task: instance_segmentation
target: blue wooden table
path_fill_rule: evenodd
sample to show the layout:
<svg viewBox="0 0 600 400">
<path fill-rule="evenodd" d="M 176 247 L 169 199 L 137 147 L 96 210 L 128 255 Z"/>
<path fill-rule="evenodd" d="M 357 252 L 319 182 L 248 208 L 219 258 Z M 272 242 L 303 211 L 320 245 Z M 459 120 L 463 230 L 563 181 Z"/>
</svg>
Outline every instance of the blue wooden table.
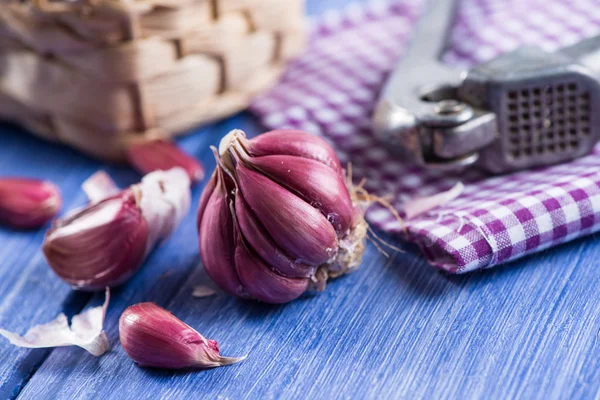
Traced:
<svg viewBox="0 0 600 400">
<path fill-rule="evenodd" d="M 80 349 L 29 350 L 16 348 L 0 338 L 0 399 L 132 399 L 163 398 L 167 399 L 344 398 L 544 398 L 582 399 L 600 397 L 600 243 L 592 236 L 493 270 L 462 276 L 447 276 L 434 271 L 411 246 L 400 244 L 408 250 L 385 259 L 369 244 L 362 267 L 357 272 L 332 282 L 325 292 L 281 307 L 237 300 L 223 294 L 205 298 L 192 298 L 192 288 L 207 280 L 199 264 L 195 218 L 192 212 L 173 236 L 150 256 L 144 268 L 121 288 L 114 290 L 105 325 L 114 349 L 99 359 Z M 40 251 L 44 231 L 23 233 L 0 228 L 0 327 L 22 333 L 30 326 L 48 321 L 62 311 L 70 315 L 102 302 L 102 296 L 74 292 L 51 272 Z M 224 355 L 236 356 L 248 354 L 248 360 L 234 366 L 199 372 L 170 372 L 138 368 L 124 353 L 118 341 L 118 318 L 127 305 L 149 300 L 164 306 L 208 337 L 219 341 Z M 95 171 L 103 167 L 123 186 L 140 178 L 128 168 L 104 165 L 65 147 L 37 140 L 16 127 L 1 125 L 0 130 L 0 175 L 24 175 L 52 180 L 60 186 L 65 198 L 65 211 L 86 201 L 78 185 Z M 221 123 L 204 128 L 181 140 L 181 145 L 204 162 L 209 172 L 215 165 L 208 147 L 232 128 L 241 128 L 254 135 L 262 130 L 248 114 L 241 114 Z M 309 1 L 309 11 L 315 14 L 343 0 Z M 194 204 L 198 202 L 202 187 L 194 188 Z"/>
</svg>

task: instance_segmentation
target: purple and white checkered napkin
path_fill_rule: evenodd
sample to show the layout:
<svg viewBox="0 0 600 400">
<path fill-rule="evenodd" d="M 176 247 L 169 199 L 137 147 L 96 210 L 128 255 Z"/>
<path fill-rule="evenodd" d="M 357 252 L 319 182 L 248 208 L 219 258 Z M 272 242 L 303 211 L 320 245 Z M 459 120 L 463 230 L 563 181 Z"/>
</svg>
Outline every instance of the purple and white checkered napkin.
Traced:
<svg viewBox="0 0 600 400">
<path fill-rule="evenodd" d="M 296 128 L 322 135 L 334 145 L 342 161 L 351 161 L 355 179 L 366 178 L 366 189 L 378 195 L 393 194 L 393 206 L 400 210 L 406 200 L 446 190 L 460 180 L 467 186 L 458 199 L 407 222 L 410 240 L 416 242 L 433 265 L 453 273 L 460 273 L 494 266 L 600 230 L 600 148 L 591 156 L 566 164 L 499 177 L 489 177 L 473 170 L 458 175 L 432 171 L 404 164 L 390 155 L 374 138 L 369 128 L 370 114 L 386 74 L 396 64 L 420 11 L 420 0 L 369 3 L 326 14 L 314 25 L 308 51 L 291 66 L 280 84 L 269 93 L 255 100 L 252 109 L 269 128 Z M 600 27 L 600 0 L 463 0 L 444 60 L 451 65 L 466 66 L 485 61 L 525 44 L 534 44 L 548 50 L 555 50 L 597 33 Z M 400 232 L 402 228 L 387 209 L 374 207 L 367 213 L 370 223 L 388 232 Z"/>
</svg>

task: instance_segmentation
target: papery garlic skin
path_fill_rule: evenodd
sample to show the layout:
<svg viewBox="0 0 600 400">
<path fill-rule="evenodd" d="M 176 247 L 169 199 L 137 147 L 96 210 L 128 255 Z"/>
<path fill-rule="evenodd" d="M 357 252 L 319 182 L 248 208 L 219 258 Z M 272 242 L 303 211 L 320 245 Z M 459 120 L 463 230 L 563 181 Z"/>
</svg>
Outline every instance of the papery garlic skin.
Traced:
<svg viewBox="0 0 600 400">
<path fill-rule="evenodd" d="M 15 178 L 0 178 L 0 224 L 7 225 L 15 228 L 24 229 L 28 229 L 37 228 L 45 224 L 57 215 L 62 205 L 62 200 L 59 189 L 53 184 L 49 182 L 35 179 Z"/>
<path fill-rule="evenodd" d="M 428 212 L 431 210 L 446 204 L 459 197 L 463 192 L 465 188 L 464 184 L 462 182 L 458 182 L 451 189 L 433 195 L 409 200 L 403 204 L 403 209 L 406 219 L 411 219 Z"/>
<path fill-rule="evenodd" d="M 99 170 L 86 180 L 81 186 L 81 188 L 86 195 L 90 203 L 95 203 L 107 198 L 118 195 L 121 191 L 121 189 L 117 187 L 115 183 L 109 175 L 104 170 Z"/>
<path fill-rule="evenodd" d="M 132 360 L 142 367 L 149 367 L 171 369 L 196 368 L 211 368 L 228 365 L 241 361 L 246 357 L 232 358 L 220 356 L 217 342 L 205 338 L 199 333 L 169 312 L 153 303 L 146 302 L 137 304 L 129 307 L 124 311 L 119 320 L 119 332 L 121 344 L 124 350 Z"/>
<path fill-rule="evenodd" d="M 166 171 L 159 171 L 146 175 L 140 183 L 70 214 L 65 218 L 57 221 L 47 233 L 43 245 L 43 251 L 49 264 L 57 275 L 76 289 L 89 290 L 99 290 L 107 286 L 114 287 L 124 282 L 137 271 L 157 242 L 168 237 L 188 211 L 191 199 L 189 178 L 186 172 L 179 168 Z M 98 192 L 92 189 L 92 193 Z"/>
<path fill-rule="evenodd" d="M 105 290 L 105 300 L 103 305 L 88 309 L 79 314 L 73 316 L 70 327 L 66 314 L 61 313 L 51 322 L 30 328 L 25 335 L 21 336 L 15 333 L 0 328 L 0 335 L 5 337 L 15 346 L 27 348 L 45 348 L 71 346 L 77 346 L 84 349 L 94 356 L 100 356 L 110 349 L 110 345 L 106 334 L 103 329 L 104 322 L 107 310 L 110 300 L 110 291 L 107 287 Z"/>
<path fill-rule="evenodd" d="M 298 131 L 273 131 L 248 140 L 242 131 L 234 130 L 222 139 L 217 157 L 217 168 L 202 196 L 198 214 L 199 244 L 205 270 L 214 282 L 229 293 L 270 303 L 285 303 L 300 296 L 311 287 L 322 289 L 327 279 L 348 272 L 359 266 L 364 248 L 367 226 L 355 193 L 350 191 L 339 162 L 332 148 L 320 138 Z"/>
<path fill-rule="evenodd" d="M 165 171 L 177 167 L 183 168 L 188 174 L 192 182 L 199 182 L 204 178 L 205 174 L 204 167 L 199 161 L 183 151 L 175 143 L 160 139 L 147 141 L 136 143 L 132 143 L 127 150 L 127 158 L 131 165 L 139 172 L 143 174 L 148 174 L 155 171 Z"/>
</svg>

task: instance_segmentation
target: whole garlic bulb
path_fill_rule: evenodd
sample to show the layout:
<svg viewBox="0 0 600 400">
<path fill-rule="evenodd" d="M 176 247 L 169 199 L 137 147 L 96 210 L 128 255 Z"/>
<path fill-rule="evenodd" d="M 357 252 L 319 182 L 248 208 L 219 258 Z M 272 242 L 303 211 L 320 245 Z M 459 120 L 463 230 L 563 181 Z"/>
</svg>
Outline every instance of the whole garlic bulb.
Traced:
<svg viewBox="0 0 600 400">
<path fill-rule="evenodd" d="M 312 287 L 322 289 L 328 278 L 339 276 L 356 268 L 361 262 L 367 228 L 362 212 L 350 190 L 339 161 L 332 148 L 322 139 L 304 132 L 287 130 L 269 132 L 248 141 L 243 131 L 235 130 L 224 137 L 216 155 L 218 165 L 203 193 L 198 214 L 199 243 L 201 256 L 207 273 L 216 284 L 229 293 L 240 297 L 251 298 L 270 303 L 284 303 L 295 299 Z"/>
</svg>

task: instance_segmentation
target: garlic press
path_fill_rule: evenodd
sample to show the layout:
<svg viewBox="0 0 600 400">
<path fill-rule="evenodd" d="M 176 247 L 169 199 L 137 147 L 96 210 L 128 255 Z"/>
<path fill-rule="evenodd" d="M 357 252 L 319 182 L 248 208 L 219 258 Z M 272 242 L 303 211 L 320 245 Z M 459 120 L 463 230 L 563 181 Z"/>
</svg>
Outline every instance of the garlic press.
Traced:
<svg viewBox="0 0 600 400">
<path fill-rule="evenodd" d="M 503 173 L 564 162 L 589 154 L 600 137 L 600 36 L 591 38 L 553 53 L 534 47 L 524 47 L 465 71 L 451 68 L 439 60 L 455 14 L 456 2 L 449 0 L 429 1 L 429 8 L 419 23 L 411 46 L 384 86 L 374 112 L 373 121 L 375 134 L 393 149 L 422 165 L 435 168 L 453 169 L 476 165 L 492 173 Z"/>
</svg>

